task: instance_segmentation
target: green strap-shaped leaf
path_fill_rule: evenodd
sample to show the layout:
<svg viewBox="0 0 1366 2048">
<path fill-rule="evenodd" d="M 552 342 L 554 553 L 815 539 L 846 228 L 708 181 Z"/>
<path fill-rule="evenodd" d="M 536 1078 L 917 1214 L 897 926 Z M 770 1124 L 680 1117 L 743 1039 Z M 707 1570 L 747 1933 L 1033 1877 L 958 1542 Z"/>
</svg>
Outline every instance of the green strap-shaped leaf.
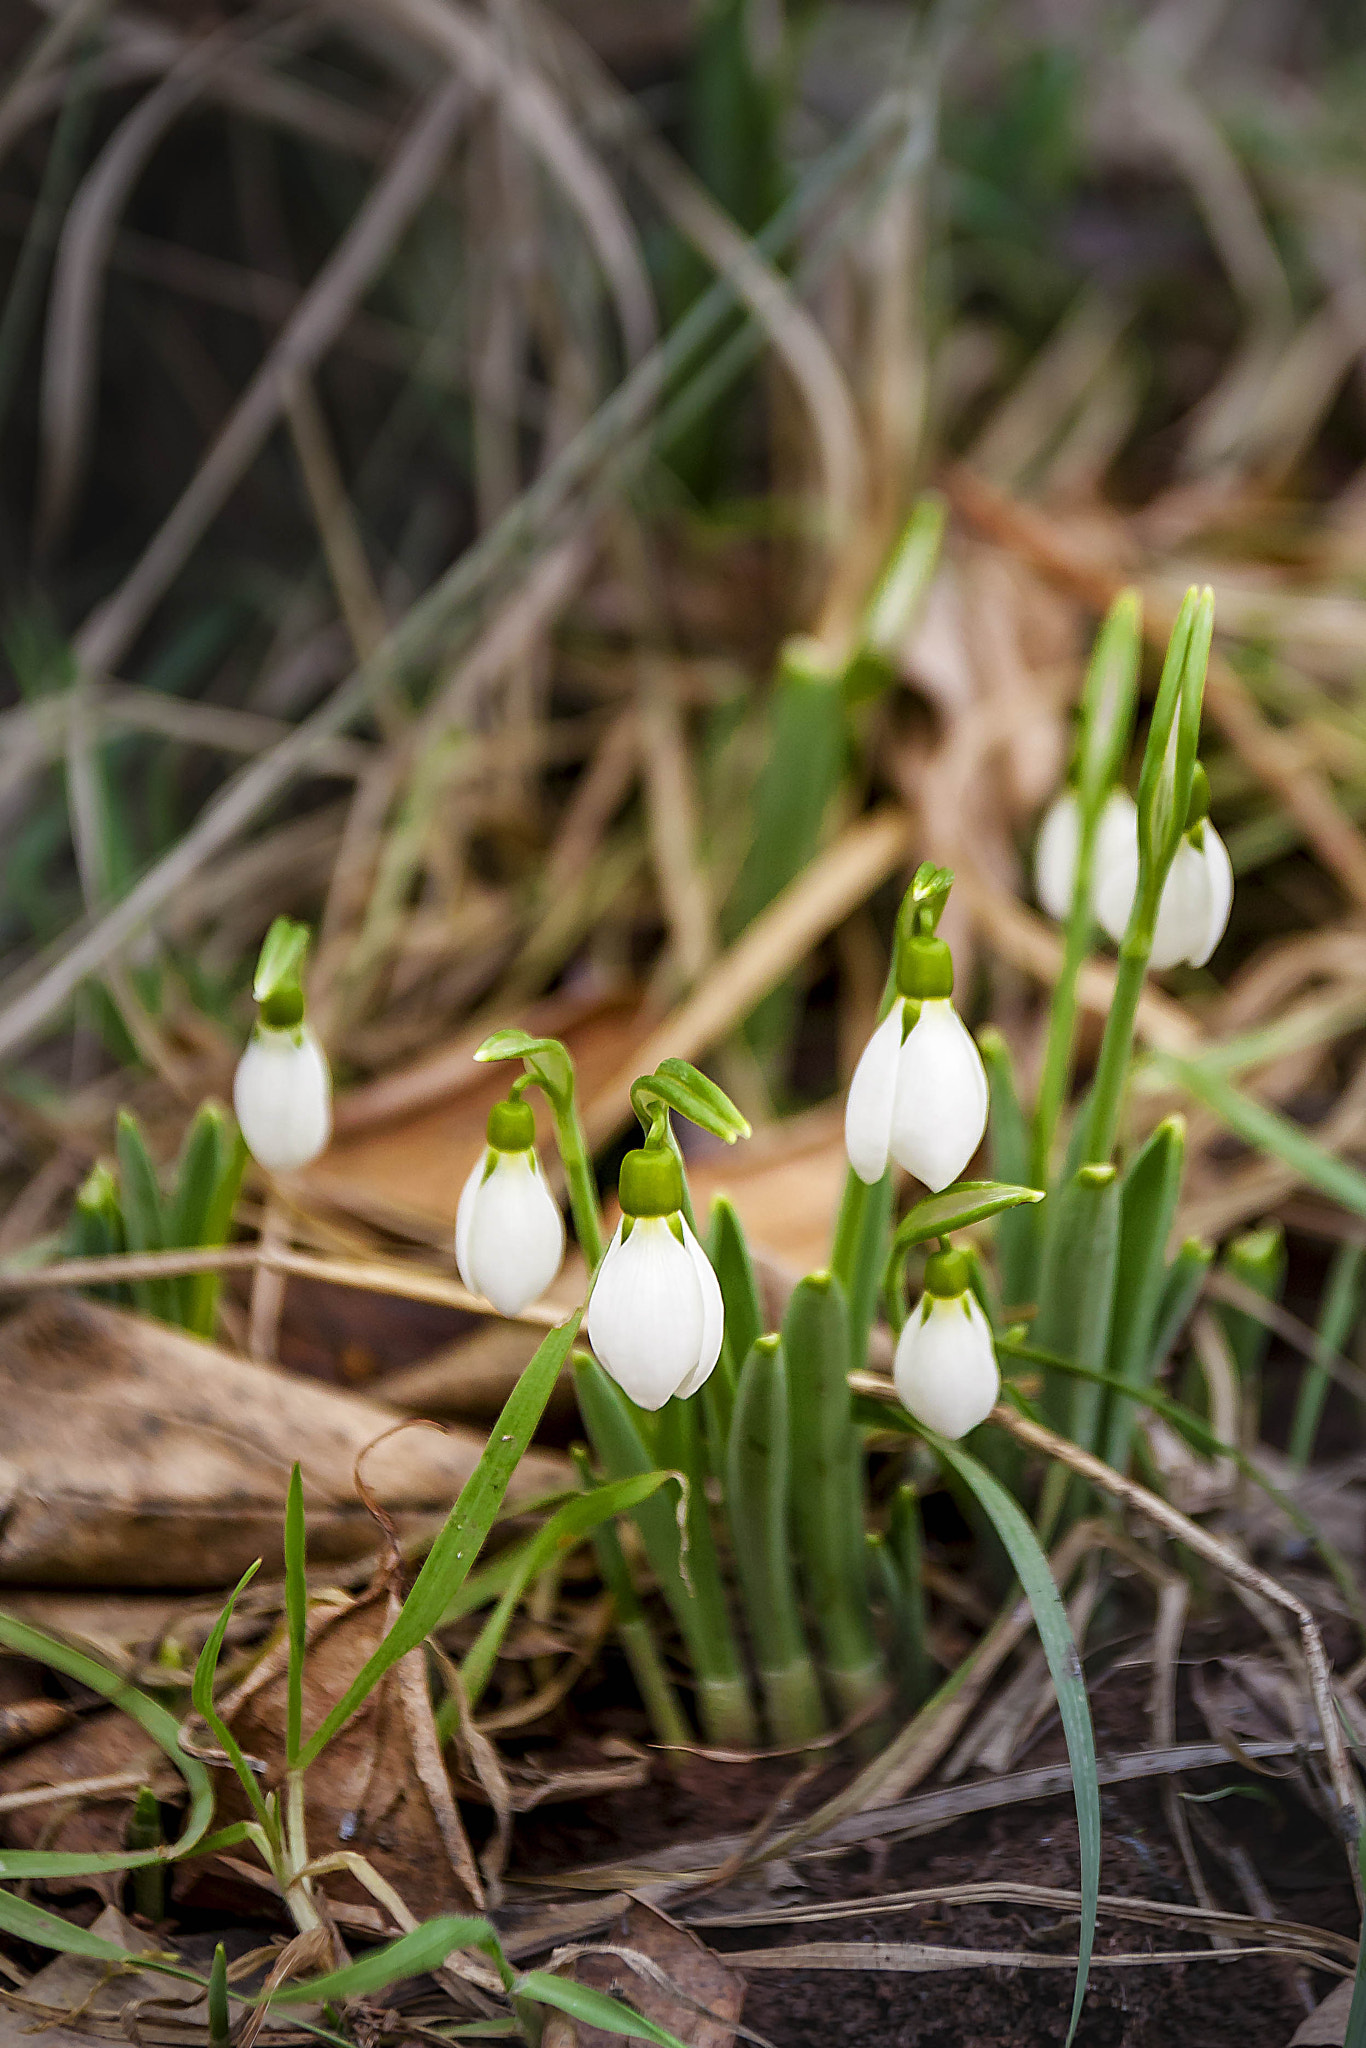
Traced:
<svg viewBox="0 0 1366 2048">
<path fill-rule="evenodd" d="M 916 1244 L 949 1234 L 1009 1210 L 1043 1201 L 1044 1191 L 1029 1187 L 986 1181 L 960 1183 L 915 1203 L 898 1226 L 893 1239 L 894 1252 L 904 1253 Z"/>
<path fill-rule="evenodd" d="M 544 1523 L 531 1541 L 520 1549 L 517 1563 L 496 1606 L 462 1663 L 461 1674 L 469 1706 L 476 1705 L 491 1675 L 501 1645 L 526 1586 L 560 1556 L 590 1535 L 602 1523 L 629 1511 L 670 1483 L 678 1483 L 672 1472 L 654 1471 L 609 1483 L 568 1501 Z"/>
<path fill-rule="evenodd" d="M 988 1027 L 979 1034 L 978 1044 L 989 1079 L 988 1147 L 994 1178 L 1003 1185 L 1028 1186 L 1031 1169 L 1029 1128 L 1019 1098 L 1013 1062 L 1006 1041 L 998 1030 Z M 1004 1300 L 1009 1307 L 1021 1307 L 1036 1300 L 1041 1239 L 1040 1220 L 1031 1203 L 1001 1210 L 995 1233 L 995 1254 Z"/>
<path fill-rule="evenodd" d="M 1174 1116 L 1161 1122 L 1128 1166 L 1121 1185 L 1118 1248 L 1113 1310 L 1106 1369 L 1128 1385 L 1147 1385 L 1155 1369 L 1153 1340 L 1166 1280 L 1166 1248 L 1173 1226 L 1184 1166 L 1185 1130 L 1184 1120 Z M 1105 1461 L 1118 1470 L 1125 1470 L 1135 1412 L 1131 1404 L 1115 1396 L 1108 1402 L 1103 1439 Z"/>
<path fill-rule="evenodd" d="M 975 1494 L 1010 1557 L 1030 1605 L 1055 1688 L 1072 1772 L 1080 1844 L 1081 1904 L 1076 1982 L 1067 2039 L 1068 2048 L 1076 2032 L 1087 1982 L 1095 1934 L 1100 1879 L 1101 1817 L 1094 1734 L 1081 1664 L 1068 1617 L 1047 1560 L 1030 1525 L 1017 1503 L 981 1464 L 959 1445 L 923 1431 L 936 1453 Z"/>
<path fill-rule="evenodd" d="M 18 1655 L 50 1666 L 102 1696 L 137 1723 L 171 1761 L 189 1788 L 190 1804 L 184 1829 L 177 1843 L 160 1849 L 97 1853 L 38 1850 L 0 1851 L 0 1878 L 33 1878 L 129 1870 L 186 1853 L 200 1841 L 212 1820 L 214 1802 L 211 1781 L 204 1764 L 181 1749 L 176 1722 L 163 1706 L 87 1655 L 0 1610 L 0 1645 Z"/>
<path fill-rule="evenodd" d="M 306 1769 L 391 1667 L 432 1632 L 473 1565 L 502 1504 L 513 1473 L 527 1449 L 577 1334 L 581 1310 L 547 1334 L 514 1388 L 474 1469 L 437 1537 L 392 1627 L 338 1702 L 302 1748 L 297 1764 Z"/>
<path fill-rule="evenodd" d="M 225 1634 L 238 1598 L 259 1569 L 258 1559 L 247 1569 L 224 1605 L 201 1651 L 192 1680 L 192 1701 L 195 1709 L 228 1759 L 256 1813 L 257 1820 L 270 1831 L 274 1823 L 255 1775 L 234 1735 L 218 1712 L 214 1697 L 215 1680 Z"/>
<path fill-rule="evenodd" d="M 116 1151 L 119 1169 L 121 1204 L 127 1250 L 131 1253 L 156 1252 L 166 1248 L 166 1221 L 156 1172 L 137 1120 L 129 1111 L 121 1110 L 116 1121 Z M 134 1281 L 132 1288 L 135 1306 L 145 1314 L 171 1323 L 177 1320 L 176 1282 L 172 1279 Z"/>
</svg>

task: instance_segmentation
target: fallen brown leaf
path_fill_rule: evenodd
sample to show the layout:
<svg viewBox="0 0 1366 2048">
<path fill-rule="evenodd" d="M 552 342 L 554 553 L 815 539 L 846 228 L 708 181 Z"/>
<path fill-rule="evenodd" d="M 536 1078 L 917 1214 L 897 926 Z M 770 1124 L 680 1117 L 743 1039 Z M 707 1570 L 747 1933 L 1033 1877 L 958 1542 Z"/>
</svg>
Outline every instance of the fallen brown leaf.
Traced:
<svg viewBox="0 0 1366 2048">
<path fill-rule="evenodd" d="M 693 1935 L 646 1906 L 633 1903 L 594 1951 L 577 1954 L 572 1969 L 574 1980 L 622 2000 L 693 2048 L 732 2048 L 744 1998 L 745 1981 Z M 575 2028 L 579 2048 L 611 2048 L 615 2037 L 578 2021 Z"/>
<path fill-rule="evenodd" d="M 0 1462 L 0 1580 L 28 1584 L 212 1587 L 228 1585 L 258 1556 L 270 1571 L 281 1564 L 284 1493 L 292 1461 L 302 1464 L 311 1556 L 321 1564 L 359 1556 L 375 1546 L 376 1527 L 353 1489 L 355 1458 L 393 1424 L 394 1414 L 365 1399 L 248 1361 L 163 1325 L 67 1296 L 37 1301 L 0 1327 L 0 1401 L 6 1416 L 4 1455 Z M 446 1512 L 483 1450 L 483 1439 L 471 1431 L 425 1431 L 392 1436 L 367 1459 L 367 1484 L 402 1527 Z M 532 1449 L 518 1466 L 508 1498 L 525 1501 L 565 1482 L 566 1466 L 554 1455 Z"/>
</svg>

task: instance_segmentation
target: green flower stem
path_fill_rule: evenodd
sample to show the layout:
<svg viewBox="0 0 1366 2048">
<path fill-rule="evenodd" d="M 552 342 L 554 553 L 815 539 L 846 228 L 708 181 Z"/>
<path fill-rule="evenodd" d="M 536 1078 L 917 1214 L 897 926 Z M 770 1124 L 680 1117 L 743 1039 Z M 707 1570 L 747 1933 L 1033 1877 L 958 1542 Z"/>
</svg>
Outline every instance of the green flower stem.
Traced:
<svg viewBox="0 0 1366 2048">
<path fill-rule="evenodd" d="M 901 1629 L 898 1645 L 900 1677 L 911 1709 L 917 1708 L 930 1693 L 933 1681 L 933 1667 L 927 1644 L 927 1616 L 923 1580 L 923 1530 L 921 1502 L 914 1486 L 902 1484 L 893 1500 L 886 1544 L 895 1567 L 902 1594 Z"/>
<path fill-rule="evenodd" d="M 787 1376 L 781 1339 L 765 1335 L 752 1348 L 741 1373 L 728 1448 L 726 1495 L 734 1550 L 772 1736 L 779 1745 L 800 1745 L 822 1732 L 825 1725 L 819 1689 L 802 1624 L 791 1557 L 789 1407 Z"/>
<path fill-rule="evenodd" d="M 138 1791 L 127 1832 L 127 1845 L 130 1850 L 149 1850 L 159 1847 L 164 1841 L 159 1804 L 151 1786 L 143 1786 Z M 166 1908 L 165 1864 L 153 1863 L 133 1871 L 131 1885 L 134 1910 L 155 1926 L 165 1918 Z"/>
<path fill-rule="evenodd" d="M 699 1712 L 711 1725 L 737 1729 L 743 1721 L 753 1742 L 753 1710 L 731 1627 L 730 1612 L 713 1529 L 707 1491 L 707 1463 L 701 1435 L 699 1405 L 693 1400 L 670 1399 L 658 1417 L 657 1462 L 683 1474 L 688 1484 L 683 1512 L 683 1539 L 687 1549 L 680 1559 L 680 1571 L 690 1585 L 694 1638 L 703 1647 L 693 1655 L 698 1677 Z M 713 1739 L 741 1741 L 739 1733 Z"/>
<path fill-rule="evenodd" d="M 1329 1271 L 1314 1358 L 1302 1377 L 1289 1437 L 1288 1454 L 1293 1468 L 1302 1471 L 1309 1463 L 1330 1383 L 1328 1358 L 1342 1350 L 1350 1336 L 1360 1307 L 1365 1248 L 1345 1243 L 1339 1247 Z"/>
<path fill-rule="evenodd" d="M 656 1580 L 684 1639 L 697 1690 L 698 1715 L 707 1741 L 723 1746 L 754 1747 L 758 1733 L 749 1690 L 731 1629 L 718 1571 L 705 1578 L 690 1554 L 685 1575 L 680 1531 L 672 1503 L 656 1495 L 633 1511 Z M 594 1359 L 581 1352 L 574 1357 L 574 1378 L 581 1416 L 598 1461 L 609 1480 L 657 1469 L 657 1460 L 647 1450 L 637 1412 Z M 715 1567 L 714 1544 L 709 1555 Z"/>
<path fill-rule="evenodd" d="M 615 1526 L 607 1521 L 593 1531 L 591 1539 L 600 1575 L 614 1603 L 616 1632 L 657 1741 L 671 1747 L 684 1747 L 692 1741 L 692 1733 L 677 1694 L 670 1679 L 653 1629 L 641 1603 Z M 591 1485 L 587 1456 L 582 1446 L 576 1446 L 572 1454 L 582 1484 Z"/>
<path fill-rule="evenodd" d="M 1100 819 L 1099 808 L 1082 814 L 1073 895 L 1065 935 L 1063 962 L 1050 1005 L 1049 1027 L 1033 1122 L 1029 1177 L 1034 1186 L 1047 1188 L 1056 1129 L 1069 1090 L 1073 1063 L 1080 975 L 1090 951 L 1094 927 L 1092 904 L 1096 845 Z"/>
<path fill-rule="evenodd" d="M 596 1271 L 605 1250 L 602 1216 L 596 1181 L 590 1155 L 578 1110 L 575 1092 L 572 1085 L 568 1091 L 544 1089 L 551 1106 L 557 1146 L 564 1169 L 576 1235 L 590 1271 Z"/>
<path fill-rule="evenodd" d="M 829 1273 L 817 1273 L 801 1281 L 792 1295 L 784 1321 L 782 1339 L 789 1384 L 791 1498 L 796 1549 L 804 1585 L 821 1640 L 824 1668 L 841 1721 L 860 1711 L 883 1690 L 887 1680 L 871 1619 L 863 1538 L 864 1511 L 862 1449 L 854 1422 L 848 1379 L 850 1347 L 849 1320 L 842 1289 Z"/>
<path fill-rule="evenodd" d="M 849 1315 L 851 1364 L 858 1370 L 866 1367 L 869 1337 L 876 1317 L 880 1286 L 890 1244 L 895 1170 L 890 1166 L 880 1181 L 869 1187 L 851 1169 L 847 1175 L 832 1248 L 831 1271 L 843 1290 Z"/>
<path fill-rule="evenodd" d="M 1112 1160 L 1132 1052 L 1137 1011 L 1147 971 L 1164 871 L 1156 888 L 1150 886 L 1131 919 L 1120 949 L 1115 987 L 1105 1027 L 1099 1059 L 1088 1106 L 1084 1163 L 1097 1164 Z"/>
</svg>

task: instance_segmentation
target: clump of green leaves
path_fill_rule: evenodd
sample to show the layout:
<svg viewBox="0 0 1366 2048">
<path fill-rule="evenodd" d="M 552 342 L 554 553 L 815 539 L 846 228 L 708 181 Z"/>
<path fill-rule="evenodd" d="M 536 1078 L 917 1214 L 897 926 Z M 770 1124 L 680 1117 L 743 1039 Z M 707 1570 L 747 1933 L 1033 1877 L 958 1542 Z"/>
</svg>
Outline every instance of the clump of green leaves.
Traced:
<svg viewBox="0 0 1366 2048">
<path fill-rule="evenodd" d="M 77 1192 L 64 1248 L 71 1257 L 100 1258 L 118 1254 L 217 1248 L 227 1243 L 247 1154 L 236 1125 L 221 1104 L 211 1100 L 203 1103 L 188 1129 L 168 1185 L 163 1186 L 136 1116 L 124 1109 L 117 1119 L 115 1162 L 98 1161 Z M 205 1338 L 214 1333 L 221 1277 L 212 1272 L 150 1278 L 93 1289 L 96 1293 Z"/>
</svg>

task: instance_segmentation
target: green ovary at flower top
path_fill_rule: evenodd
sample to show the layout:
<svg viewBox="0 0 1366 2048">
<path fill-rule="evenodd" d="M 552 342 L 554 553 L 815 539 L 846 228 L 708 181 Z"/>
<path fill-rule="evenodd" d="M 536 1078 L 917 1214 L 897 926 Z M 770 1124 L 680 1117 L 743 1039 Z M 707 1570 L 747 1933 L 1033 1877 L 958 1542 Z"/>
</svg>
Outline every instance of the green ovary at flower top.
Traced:
<svg viewBox="0 0 1366 2048">
<path fill-rule="evenodd" d="M 531 1107 L 520 1098 L 524 1083 L 517 1083 L 508 1098 L 495 1104 L 488 1117 L 487 1143 L 465 1183 L 458 1203 L 455 1237 L 456 1262 L 465 1286 L 487 1298 L 502 1315 L 517 1315 L 544 1292 L 560 1270 L 566 1242 L 563 1217 L 545 1178 L 535 1146 L 535 1122 Z"/>
<path fill-rule="evenodd" d="M 310 1163 L 324 1151 L 332 1132 L 331 1079 L 326 1055 L 306 1020 L 300 970 L 309 939 L 308 928 L 281 916 L 272 924 L 261 949 L 252 990 L 259 1007 L 258 1021 L 236 1070 L 233 1095 L 238 1123 L 250 1153 L 262 1167 L 275 1172 L 292 1172 Z"/>
</svg>

